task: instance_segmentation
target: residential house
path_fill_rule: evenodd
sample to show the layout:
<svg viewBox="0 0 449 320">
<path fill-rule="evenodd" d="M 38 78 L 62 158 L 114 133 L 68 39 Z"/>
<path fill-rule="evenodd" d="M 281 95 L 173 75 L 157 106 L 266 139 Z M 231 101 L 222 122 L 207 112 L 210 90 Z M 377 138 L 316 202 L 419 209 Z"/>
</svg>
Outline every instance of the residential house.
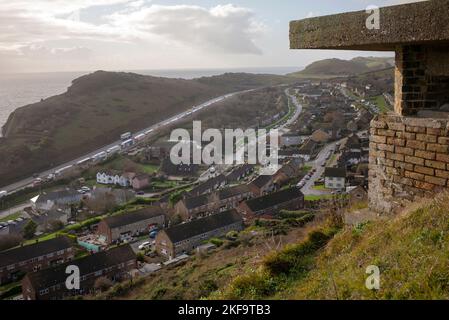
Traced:
<svg viewBox="0 0 449 320">
<path fill-rule="evenodd" d="M 198 165 L 194 164 L 181 164 L 177 165 L 173 164 L 171 160 L 168 158 L 164 159 L 163 159 L 160 170 L 160 172 L 166 176 L 173 177 L 195 177 L 197 174 L 199 167 Z"/>
<path fill-rule="evenodd" d="M 283 190 L 260 197 L 243 202 L 239 205 L 238 210 L 246 220 L 250 220 L 256 217 L 271 217 L 277 215 L 280 210 L 299 210 L 304 208 L 304 196 L 299 187 L 295 187 Z"/>
<path fill-rule="evenodd" d="M 176 214 L 179 214 L 184 220 L 188 220 L 216 212 L 217 208 L 217 203 L 218 199 L 216 194 L 215 193 L 211 194 L 204 194 L 197 196 L 188 196 L 181 200 L 176 204 L 174 209 Z"/>
<path fill-rule="evenodd" d="M 308 139 L 301 147 L 298 152 L 299 156 L 305 160 L 306 161 L 308 161 L 314 157 L 317 149 L 317 142 L 316 142 L 312 139 Z"/>
<path fill-rule="evenodd" d="M 253 193 L 248 185 L 239 185 L 233 187 L 222 189 L 218 191 L 218 198 L 217 207 L 219 211 L 224 211 L 232 209 L 237 208 L 240 203 L 244 201 L 248 200 L 253 197 Z"/>
<path fill-rule="evenodd" d="M 235 209 L 215 214 L 196 220 L 171 227 L 160 232 L 156 238 L 156 251 L 169 259 L 172 259 L 178 256 L 193 250 L 211 238 L 216 237 L 221 237 L 232 231 L 241 231 L 243 228 L 243 219 Z"/>
<path fill-rule="evenodd" d="M 97 181 L 97 183 L 107 185 L 117 185 L 123 187 L 128 187 L 131 185 L 131 181 L 129 173 L 125 174 L 120 173 L 120 172 L 113 170 L 106 170 L 108 171 L 98 172 L 96 177 Z"/>
<path fill-rule="evenodd" d="M 326 168 L 324 173 L 325 179 L 325 187 L 328 189 L 344 189 L 346 185 L 346 179 L 347 175 L 346 168 Z"/>
<path fill-rule="evenodd" d="M 205 194 L 210 193 L 223 187 L 227 184 L 227 177 L 222 174 L 208 180 L 207 181 L 202 183 L 193 189 L 189 192 L 189 196 L 197 196 Z"/>
<path fill-rule="evenodd" d="M 78 192 L 74 190 L 68 189 L 64 189 L 66 190 L 55 191 L 41 194 L 31 199 L 31 203 L 34 209 L 38 210 L 47 211 L 51 209 L 55 206 L 59 206 L 61 207 L 68 206 L 79 203 L 82 199 L 83 195 Z"/>
<path fill-rule="evenodd" d="M 130 245 L 125 245 L 94 254 L 78 259 L 74 262 L 69 262 L 47 269 L 34 273 L 28 273 L 22 281 L 22 293 L 24 300 L 61 300 L 76 296 L 95 293 L 95 283 L 98 278 L 103 277 L 115 282 L 130 278 L 130 271 L 137 268 L 136 256 Z M 66 270 L 69 265 L 75 265 L 80 271 L 80 289 L 68 289 L 66 285 L 66 280 L 68 276 Z"/>
<path fill-rule="evenodd" d="M 300 161 L 296 159 L 292 160 L 291 160 L 281 167 L 275 174 L 273 180 L 274 178 L 274 183 L 279 186 L 285 185 L 286 184 L 293 179 L 298 178 L 303 175 L 301 168 L 302 168 L 302 161 Z"/>
<path fill-rule="evenodd" d="M 304 141 L 304 137 L 298 133 L 294 132 L 290 132 L 292 133 L 287 133 L 279 137 L 279 147 L 283 148 L 284 147 L 288 147 L 300 145 Z"/>
<path fill-rule="evenodd" d="M 38 242 L 37 243 L 12 249 L 6 251 L 0 252 L 0 285 L 17 280 L 27 272 L 33 272 L 50 267 L 57 264 L 72 260 L 74 257 L 74 251 L 72 247 L 72 241 L 66 237 L 58 237 L 50 240 Z"/>
<path fill-rule="evenodd" d="M 98 226 L 97 234 L 104 237 L 106 243 L 110 244 L 146 233 L 152 228 L 164 226 L 165 222 L 165 214 L 161 208 L 156 206 L 154 206 L 131 212 L 108 217 L 101 220 Z"/>
<path fill-rule="evenodd" d="M 149 187 L 151 179 L 149 175 L 147 174 L 138 174 L 132 179 L 131 183 L 134 190 L 141 190 L 146 188 Z"/>
<path fill-rule="evenodd" d="M 276 189 L 276 185 L 274 183 L 274 177 L 269 175 L 262 175 L 258 177 L 248 185 L 251 191 L 254 196 L 261 196 L 265 194 L 269 193 L 275 190 Z"/>
<path fill-rule="evenodd" d="M 249 164 L 244 164 L 239 166 L 230 172 L 226 177 L 226 179 L 228 183 L 241 181 L 242 180 L 254 172 L 254 167 L 256 166 Z"/>
</svg>

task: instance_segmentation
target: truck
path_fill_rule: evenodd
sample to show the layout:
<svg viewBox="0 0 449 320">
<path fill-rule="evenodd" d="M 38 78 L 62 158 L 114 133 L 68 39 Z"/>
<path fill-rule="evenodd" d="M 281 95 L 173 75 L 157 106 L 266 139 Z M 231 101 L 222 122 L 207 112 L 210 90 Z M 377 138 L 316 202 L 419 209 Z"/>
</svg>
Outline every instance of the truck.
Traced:
<svg viewBox="0 0 449 320">
<path fill-rule="evenodd" d="M 132 146 L 134 144 L 134 140 L 132 139 L 128 139 L 130 140 L 127 140 L 121 143 L 122 150 L 123 149 L 125 149 Z"/>
<path fill-rule="evenodd" d="M 123 133 L 120 137 L 122 141 L 124 141 L 130 139 L 132 136 L 131 132 L 125 132 L 127 133 Z"/>
<path fill-rule="evenodd" d="M 0 198 L 2 198 L 8 195 L 8 192 L 4 190 L 2 191 L 0 191 Z"/>
<path fill-rule="evenodd" d="M 71 165 L 64 167 L 55 171 L 55 176 L 59 176 L 63 174 L 66 170 L 67 171 L 73 167 L 74 166 Z"/>
<path fill-rule="evenodd" d="M 111 155 L 116 153 L 120 151 L 121 149 L 119 145 L 115 145 L 117 146 L 114 146 L 108 149 L 107 152 L 107 153 Z"/>
<path fill-rule="evenodd" d="M 101 152 L 97 154 L 92 157 L 94 161 L 101 161 L 106 159 L 107 157 L 107 153 L 103 151 L 104 152 Z"/>
<path fill-rule="evenodd" d="M 145 138 L 145 134 L 143 132 L 142 134 L 136 135 L 134 138 L 135 141 L 139 141 Z"/>
<path fill-rule="evenodd" d="M 90 162 L 91 158 L 87 158 L 82 160 L 81 160 L 76 163 L 78 166 L 82 166 Z"/>
</svg>

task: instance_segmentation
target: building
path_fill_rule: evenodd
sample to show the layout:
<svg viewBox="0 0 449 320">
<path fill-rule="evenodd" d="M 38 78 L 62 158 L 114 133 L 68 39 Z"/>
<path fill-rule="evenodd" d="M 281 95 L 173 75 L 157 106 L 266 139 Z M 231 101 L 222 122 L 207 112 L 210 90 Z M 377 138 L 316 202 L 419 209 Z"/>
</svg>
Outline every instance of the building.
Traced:
<svg viewBox="0 0 449 320">
<path fill-rule="evenodd" d="M 72 241 L 66 237 L 58 237 L 50 240 L 39 242 L 35 244 L 25 246 L 0 252 L 0 285 L 17 280 L 26 273 L 31 272 L 35 272 L 42 269 L 48 268 L 54 265 L 69 261 L 74 258 L 74 252 L 72 248 Z"/>
<path fill-rule="evenodd" d="M 214 192 L 214 194 L 205 194 L 197 196 L 190 196 L 186 197 L 178 202 L 175 206 L 175 213 L 180 215 L 184 220 L 190 220 L 190 219 L 208 215 L 209 214 L 216 212 L 217 209 L 216 204 L 218 200 L 217 196 Z"/>
<path fill-rule="evenodd" d="M 301 169 L 303 162 L 298 159 L 292 159 L 280 168 L 275 174 L 273 178 L 276 185 L 280 186 L 284 185 L 293 179 L 298 178 L 303 175 L 303 173 Z"/>
<path fill-rule="evenodd" d="M 262 175 L 258 177 L 248 185 L 251 191 L 254 196 L 261 196 L 265 194 L 269 193 L 275 190 L 276 187 L 274 183 L 274 177 L 269 175 Z"/>
<path fill-rule="evenodd" d="M 61 207 L 79 203 L 82 199 L 83 195 L 75 190 L 65 189 L 66 190 L 55 191 L 41 194 L 35 197 L 30 200 L 32 205 L 36 210 L 47 211 L 51 210 L 55 206 L 61 206 Z"/>
<path fill-rule="evenodd" d="M 328 189 L 344 189 L 346 185 L 346 181 L 347 173 L 345 168 L 326 168 L 324 173 L 325 179 L 325 187 Z"/>
<path fill-rule="evenodd" d="M 169 158 L 165 158 L 162 162 L 160 170 L 160 172 L 166 176 L 171 177 L 196 177 L 198 172 L 199 166 L 195 164 L 181 164 L 177 165 L 173 164 L 171 160 Z"/>
<path fill-rule="evenodd" d="M 236 186 L 218 190 L 218 198 L 217 207 L 219 211 L 224 211 L 232 209 L 237 208 L 240 203 L 244 201 L 248 200 L 253 197 L 253 193 L 252 193 L 250 188 L 246 185 L 240 185 Z"/>
<path fill-rule="evenodd" d="M 223 236 L 232 231 L 241 231 L 243 228 L 243 222 L 242 218 L 235 209 L 215 214 L 199 219 L 169 228 L 160 232 L 156 238 L 156 251 L 169 259 L 172 259 L 178 256 L 191 251 L 201 245 L 210 238 Z"/>
<path fill-rule="evenodd" d="M 362 203 L 367 201 L 368 199 L 368 193 L 366 189 L 362 186 L 358 186 L 356 187 L 351 187 L 350 190 L 347 190 L 349 195 L 349 200 L 350 204 L 354 204 L 362 202 Z"/>
<path fill-rule="evenodd" d="M 202 183 L 190 191 L 189 194 L 191 196 L 197 196 L 210 193 L 225 186 L 227 183 L 227 177 L 222 174 L 219 175 L 210 179 L 205 182 Z"/>
<path fill-rule="evenodd" d="M 320 129 L 319 129 L 312 133 L 311 140 L 312 140 L 317 143 L 324 143 L 328 142 L 331 138 L 331 135 L 324 131 Z"/>
<path fill-rule="evenodd" d="M 254 172 L 254 165 L 246 164 L 245 164 L 236 168 L 226 176 L 226 179 L 228 183 L 240 181 L 242 180 Z"/>
<path fill-rule="evenodd" d="M 282 147 L 287 147 L 296 146 L 302 144 L 304 140 L 304 137 L 298 133 L 288 133 L 281 136 L 280 135 L 279 141 L 279 145 L 282 149 Z"/>
<path fill-rule="evenodd" d="M 149 231 L 153 227 L 160 227 L 165 225 L 165 215 L 163 211 L 160 207 L 154 206 L 131 212 L 117 215 L 105 218 L 99 223 L 97 231 L 98 235 L 104 237 L 106 243 L 110 244 L 127 239 L 131 237 L 140 235 Z"/>
<path fill-rule="evenodd" d="M 22 281 L 22 292 L 24 300 L 62 300 L 70 297 L 87 294 L 95 292 L 95 281 L 102 276 L 114 282 L 120 281 L 130 277 L 129 272 L 137 267 L 136 256 L 130 245 L 125 245 L 82 258 L 34 273 L 27 274 Z M 72 265 L 78 267 L 80 272 L 80 288 L 71 290 L 67 289 L 66 284 L 66 280 L 69 275 L 66 272 L 67 267 Z"/>
<path fill-rule="evenodd" d="M 106 170 L 108 171 L 98 172 L 96 176 L 97 183 L 107 185 L 117 185 L 123 187 L 129 187 L 131 184 L 131 180 L 128 175 L 123 174 L 117 171 L 111 170 Z"/>
<path fill-rule="evenodd" d="M 150 176 L 147 174 L 138 174 L 132 179 L 131 184 L 133 189 L 136 190 L 141 190 L 146 188 L 149 187 L 151 180 Z"/>
<path fill-rule="evenodd" d="M 238 210 L 246 220 L 250 220 L 256 217 L 266 216 L 271 217 L 277 215 L 280 210 L 299 210 L 304 208 L 304 196 L 299 187 L 292 187 L 294 188 L 287 189 L 243 202 L 239 205 Z"/>
</svg>

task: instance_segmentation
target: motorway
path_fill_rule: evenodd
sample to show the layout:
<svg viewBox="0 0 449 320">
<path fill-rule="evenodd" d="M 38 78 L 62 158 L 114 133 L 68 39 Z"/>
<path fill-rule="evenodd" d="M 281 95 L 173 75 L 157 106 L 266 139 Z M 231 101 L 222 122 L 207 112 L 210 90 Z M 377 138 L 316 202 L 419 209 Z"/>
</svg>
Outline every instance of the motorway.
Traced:
<svg viewBox="0 0 449 320">
<path fill-rule="evenodd" d="M 172 124 L 182 119 L 198 112 L 217 103 L 225 100 L 239 94 L 254 91 L 259 89 L 252 89 L 248 90 L 240 91 L 228 94 L 212 99 L 172 117 L 152 126 L 134 133 L 135 136 L 142 134 L 148 135 L 153 134 L 157 130 Z M 76 159 L 67 162 L 51 169 L 39 173 L 39 178 L 44 178 L 55 173 L 55 171 L 74 165 L 81 161 L 94 156 L 109 149 L 120 145 L 122 141 L 118 139 L 117 141 L 97 149 Z M 34 177 L 27 178 L 7 186 L 0 188 L 0 190 L 4 190 L 10 193 L 20 190 L 32 184 L 35 179 Z"/>
</svg>

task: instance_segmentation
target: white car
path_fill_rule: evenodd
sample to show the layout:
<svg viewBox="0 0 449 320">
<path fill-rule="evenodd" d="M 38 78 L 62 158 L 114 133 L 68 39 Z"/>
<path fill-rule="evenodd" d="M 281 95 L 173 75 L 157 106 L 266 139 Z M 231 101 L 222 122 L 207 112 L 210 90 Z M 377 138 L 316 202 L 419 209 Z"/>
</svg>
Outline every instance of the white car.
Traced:
<svg viewBox="0 0 449 320">
<path fill-rule="evenodd" d="M 151 242 L 147 241 L 148 242 L 145 242 L 138 246 L 138 248 L 139 250 L 143 250 L 149 248 L 151 246 Z"/>
</svg>

